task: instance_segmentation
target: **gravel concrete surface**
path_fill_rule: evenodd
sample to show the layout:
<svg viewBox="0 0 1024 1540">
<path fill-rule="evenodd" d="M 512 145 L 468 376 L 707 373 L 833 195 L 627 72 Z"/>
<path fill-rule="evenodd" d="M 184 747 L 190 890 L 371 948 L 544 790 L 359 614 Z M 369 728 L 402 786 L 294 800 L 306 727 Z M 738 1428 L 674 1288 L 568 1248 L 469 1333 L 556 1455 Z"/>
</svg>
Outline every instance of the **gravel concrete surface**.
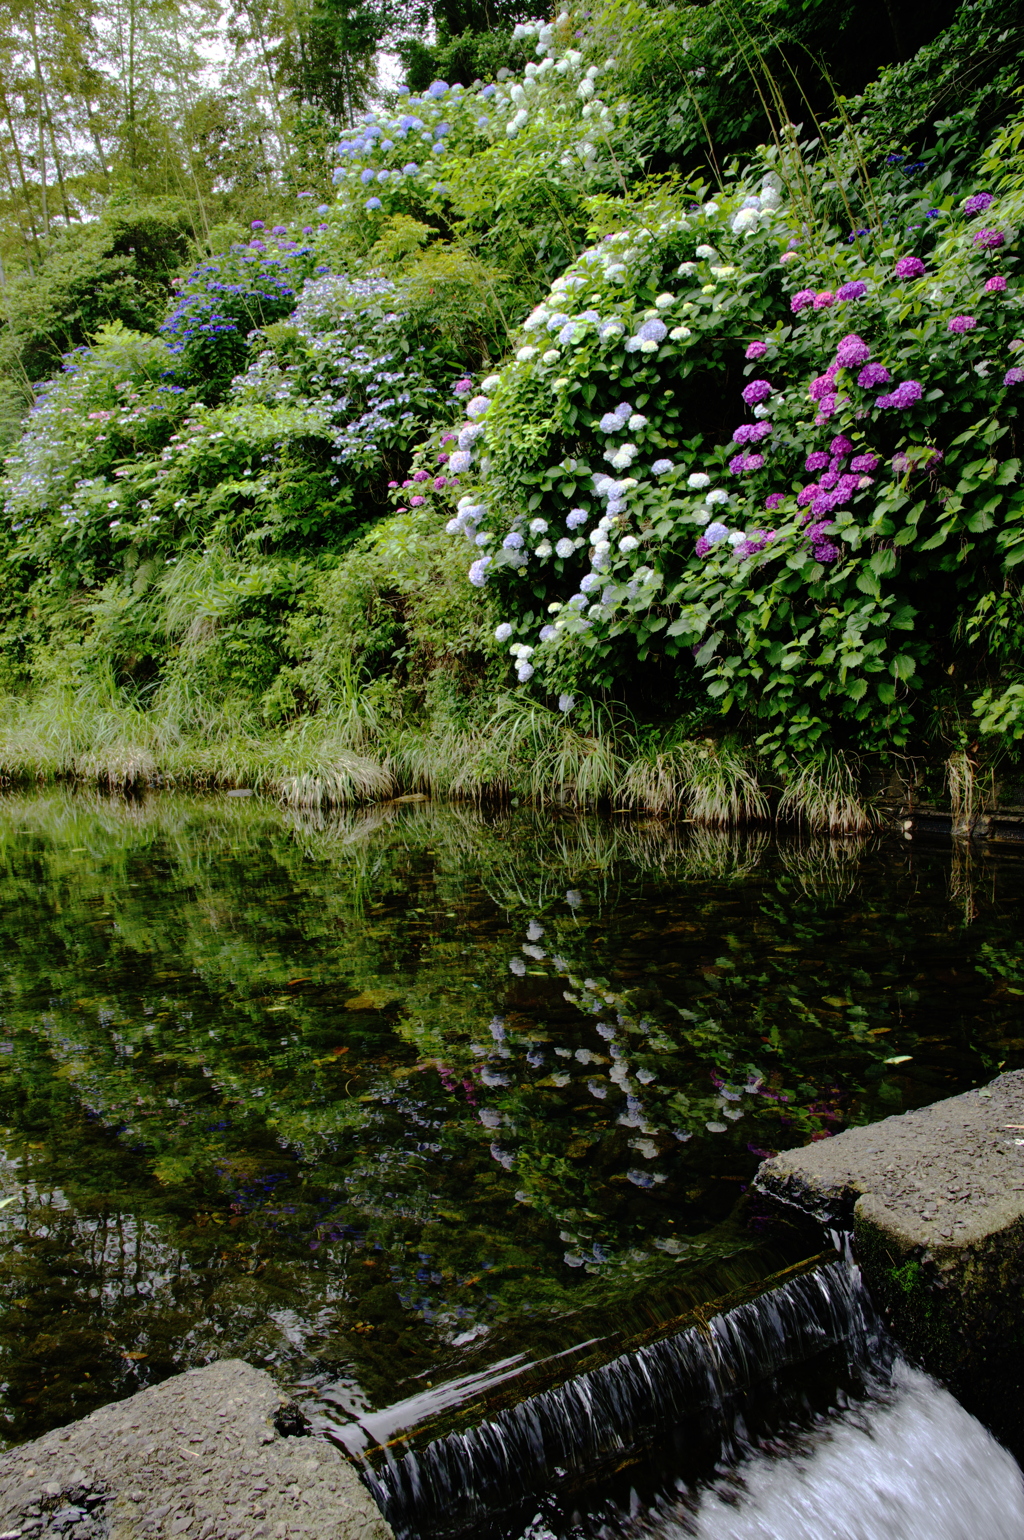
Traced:
<svg viewBox="0 0 1024 1540">
<path fill-rule="evenodd" d="M 95 1412 L 83 1420 L 0 1454 L 0 1540 L 60 1535 L 69 1540 L 263 1540 L 305 1537 L 309 1540 L 391 1540 L 391 1532 L 354 1468 L 334 1446 L 305 1432 L 305 1422 L 268 1375 L 239 1360 L 228 1360 L 187 1372 Z"/>
<path fill-rule="evenodd" d="M 855 1206 L 859 1217 L 892 1234 L 902 1248 L 920 1247 L 932 1250 L 969 1246 L 1008 1228 L 1024 1216 L 1024 1070 L 998 1076 L 989 1086 L 783 1153 L 761 1164 L 755 1186 L 769 1195 L 793 1203 L 827 1221 L 848 1225 Z"/>
</svg>

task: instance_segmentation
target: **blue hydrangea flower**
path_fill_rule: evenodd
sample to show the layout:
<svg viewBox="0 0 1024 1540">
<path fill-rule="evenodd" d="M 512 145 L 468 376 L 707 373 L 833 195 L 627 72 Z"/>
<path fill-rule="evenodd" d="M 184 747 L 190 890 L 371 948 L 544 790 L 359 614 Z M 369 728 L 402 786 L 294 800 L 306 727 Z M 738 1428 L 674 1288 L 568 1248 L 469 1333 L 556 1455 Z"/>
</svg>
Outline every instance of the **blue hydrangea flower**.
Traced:
<svg viewBox="0 0 1024 1540">
<path fill-rule="evenodd" d="M 674 467 L 672 461 L 668 459 L 662 458 L 655 461 L 652 466 L 652 473 L 657 476 L 661 476 L 670 473 Z"/>
<path fill-rule="evenodd" d="M 368 185 L 375 180 L 375 173 L 371 168 L 367 167 L 361 173 L 359 178 L 364 185 Z"/>
<path fill-rule="evenodd" d="M 580 589 L 582 593 L 588 594 L 598 587 L 601 580 L 595 573 L 592 572 L 585 575 L 580 582 Z"/>
<path fill-rule="evenodd" d="M 708 545 L 714 545 L 728 539 L 729 533 L 728 527 L 720 522 L 716 521 L 709 524 L 706 529 L 703 537 Z"/>
<path fill-rule="evenodd" d="M 566 519 L 567 527 L 571 529 L 579 528 L 588 522 L 589 516 L 587 512 L 579 508 L 572 509 Z"/>
<path fill-rule="evenodd" d="M 403 166 L 403 173 L 407 176 L 414 176 L 418 174 L 419 168 L 416 163 L 410 161 Z"/>
<path fill-rule="evenodd" d="M 509 550 L 519 550 L 523 548 L 524 542 L 523 536 L 515 530 L 506 535 L 502 543 L 504 549 Z"/>
<path fill-rule="evenodd" d="M 656 318 L 652 318 L 641 325 L 635 334 L 641 342 L 660 342 L 667 336 L 668 328 L 662 320 Z"/>
<path fill-rule="evenodd" d="M 614 412 L 609 411 L 603 414 L 598 424 L 599 430 L 605 433 L 613 433 L 622 431 L 623 423 L 622 419 Z"/>
<path fill-rule="evenodd" d="M 374 196 L 367 200 L 364 205 L 367 210 L 377 210 L 382 208 L 382 202 L 378 197 Z"/>
<path fill-rule="evenodd" d="M 498 625 L 494 633 L 496 640 L 503 643 L 509 639 L 513 633 L 513 626 L 506 622 Z"/>
</svg>

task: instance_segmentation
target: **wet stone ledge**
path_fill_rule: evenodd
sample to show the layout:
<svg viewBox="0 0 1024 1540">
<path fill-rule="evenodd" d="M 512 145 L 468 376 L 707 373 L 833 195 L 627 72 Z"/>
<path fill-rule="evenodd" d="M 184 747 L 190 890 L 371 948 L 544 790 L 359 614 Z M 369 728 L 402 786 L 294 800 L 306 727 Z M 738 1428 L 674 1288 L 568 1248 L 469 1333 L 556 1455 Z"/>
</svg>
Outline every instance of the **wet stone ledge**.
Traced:
<svg viewBox="0 0 1024 1540">
<path fill-rule="evenodd" d="M 989 1424 L 1019 1455 L 1024 1441 L 1019 1412 L 1024 1391 L 1024 1071 L 1013 1071 L 978 1089 L 772 1158 L 760 1166 L 755 1185 L 765 1195 L 802 1209 L 829 1226 L 853 1231 L 854 1252 L 872 1297 L 906 1352 L 951 1387 L 967 1407 Z"/>
<path fill-rule="evenodd" d="M 60 1535 L 69 1540 L 277 1540 L 391 1540 L 391 1532 L 355 1470 L 333 1445 L 310 1434 L 303 1418 L 268 1375 L 239 1360 L 228 1360 L 187 1372 L 95 1412 L 83 1420 L 0 1454 L 0 1538 L 17 1540 Z"/>
</svg>

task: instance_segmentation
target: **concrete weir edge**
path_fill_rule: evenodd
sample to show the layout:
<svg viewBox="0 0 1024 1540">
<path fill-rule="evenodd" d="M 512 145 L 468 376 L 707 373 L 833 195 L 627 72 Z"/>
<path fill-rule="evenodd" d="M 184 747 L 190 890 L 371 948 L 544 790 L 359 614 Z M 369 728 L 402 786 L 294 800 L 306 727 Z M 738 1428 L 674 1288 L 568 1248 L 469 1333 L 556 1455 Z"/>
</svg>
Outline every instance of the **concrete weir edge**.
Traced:
<svg viewBox="0 0 1024 1540">
<path fill-rule="evenodd" d="M 334 1445 L 310 1433 L 302 1416 L 269 1375 L 240 1360 L 224 1360 L 179 1375 L 98 1410 L 79 1421 L 0 1454 L 0 1535 L 25 1539 L 62 1534 L 74 1540 L 266 1540 L 392 1540 L 392 1533 L 354 1467 Z"/>
<path fill-rule="evenodd" d="M 1024 1380 L 1024 1071 L 1013 1071 L 969 1092 L 778 1155 L 761 1164 L 754 1185 L 766 1196 L 809 1213 L 827 1225 L 852 1232 L 854 1254 L 874 1302 L 907 1355 L 944 1382 L 1020 1456 L 1024 1444 L 1019 1411 Z"/>
</svg>

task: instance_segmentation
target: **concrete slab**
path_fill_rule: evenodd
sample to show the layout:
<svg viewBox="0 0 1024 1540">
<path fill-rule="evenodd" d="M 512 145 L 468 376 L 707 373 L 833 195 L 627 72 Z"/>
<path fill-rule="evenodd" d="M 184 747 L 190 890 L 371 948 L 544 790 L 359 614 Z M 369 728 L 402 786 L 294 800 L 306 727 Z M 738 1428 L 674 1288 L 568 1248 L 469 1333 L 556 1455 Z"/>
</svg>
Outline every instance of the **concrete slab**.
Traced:
<svg viewBox="0 0 1024 1540">
<path fill-rule="evenodd" d="M 977 1090 L 774 1157 L 760 1166 L 755 1185 L 764 1194 L 813 1214 L 824 1223 L 852 1231 L 855 1254 L 873 1299 L 906 1351 L 953 1390 L 1019 1452 L 1023 1437 L 1019 1412 L 1024 1386 L 1024 1071 L 1014 1071 Z"/>
<path fill-rule="evenodd" d="M 304 1433 L 306 1424 L 269 1375 L 239 1360 L 228 1360 L 187 1372 L 95 1412 L 76 1423 L 0 1454 L 0 1536 L 6 1539 L 62 1535 L 69 1540 L 152 1540 L 165 1536 L 181 1540 L 281 1540 L 288 1535 L 315 1540 L 392 1540 L 391 1532 L 354 1468 L 332 1444 Z"/>
</svg>

